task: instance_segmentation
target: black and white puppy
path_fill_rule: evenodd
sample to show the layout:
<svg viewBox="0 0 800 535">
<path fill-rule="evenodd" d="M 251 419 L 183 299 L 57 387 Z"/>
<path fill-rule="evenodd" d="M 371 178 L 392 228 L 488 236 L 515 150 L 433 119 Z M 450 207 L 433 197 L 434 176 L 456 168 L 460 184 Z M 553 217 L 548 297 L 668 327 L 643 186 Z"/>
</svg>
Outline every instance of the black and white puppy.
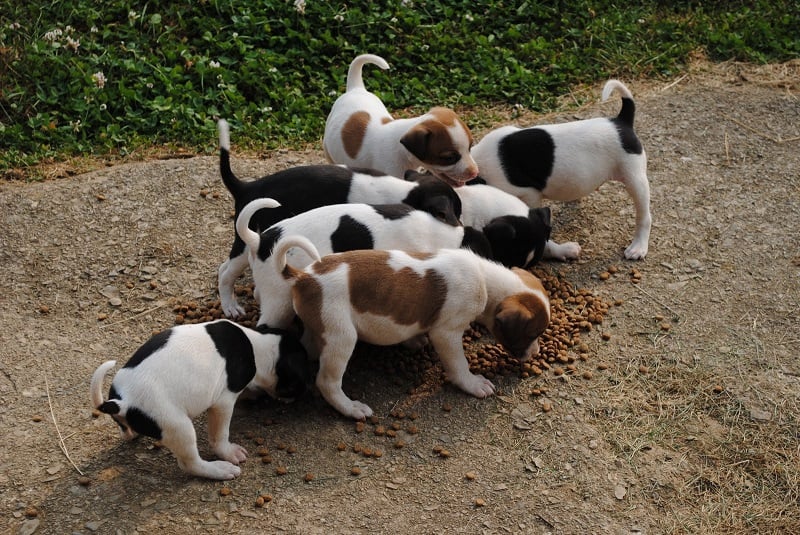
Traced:
<svg viewBox="0 0 800 535">
<path fill-rule="evenodd" d="M 488 132 L 472 150 L 472 154 L 479 167 L 481 176 L 486 182 L 518 197 L 532 207 L 539 207 L 543 198 L 559 201 L 573 201 L 587 196 L 609 180 L 620 180 L 635 203 L 636 227 L 633 240 L 624 252 L 627 259 L 642 259 L 647 255 L 651 225 L 650 198 L 646 154 L 634 130 L 635 106 L 631 91 L 619 80 L 608 80 L 601 95 L 604 102 L 615 92 L 621 93 L 622 101 L 621 110 L 616 118 L 599 118 L 525 128 L 506 126 Z"/>
<path fill-rule="evenodd" d="M 291 285 L 279 275 L 272 252 L 280 238 L 290 235 L 301 235 L 308 239 L 321 255 L 363 249 L 394 249 L 417 252 L 434 252 L 443 248 L 467 248 L 485 257 L 491 257 L 491 249 L 483 233 L 469 227 L 453 226 L 438 220 L 427 212 L 414 209 L 405 204 L 373 205 L 356 203 L 320 207 L 279 222 L 259 234 L 251 229 L 250 218 L 259 210 L 266 208 L 276 209 L 279 205 L 274 199 L 257 199 L 246 206 L 239 215 L 236 226 L 237 232 L 248 247 L 250 265 L 253 275 L 256 296 L 260 306 L 259 324 L 279 328 L 289 328 L 295 315 L 292 305 Z M 286 262 L 299 269 L 316 260 L 299 248 L 292 248 L 286 255 Z"/>
<path fill-rule="evenodd" d="M 462 203 L 462 223 L 483 231 L 491 246 L 493 258 L 508 267 L 527 267 L 538 262 L 543 258 L 565 261 L 579 258 L 581 248 L 577 242 L 557 243 L 549 239 L 551 231 L 551 213 L 548 207 L 531 208 L 520 199 L 498 188 L 484 184 L 472 184 L 456 189 Z"/>
<path fill-rule="evenodd" d="M 257 212 L 250 220 L 251 229 L 258 231 L 266 229 L 278 221 L 321 206 L 348 203 L 389 204 L 404 203 L 416 209 L 428 212 L 439 220 L 455 226 L 460 225 L 461 206 L 459 197 L 449 185 L 431 175 L 421 175 L 413 182 L 371 170 L 351 168 L 338 165 L 314 165 L 294 167 L 251 181 L 242 181 L 233 174 L 230 165 L 230 136 L 228 123 L 221 119 L 218 124 L 220 149 L 220 170 L 223 182 L 234 198 L 235 215 L 237 219 L 244 206 L 255 199 L 268 197 L 278 201 L 281 205 L 273 209 Z M 226 316 L 239 317 L 245 310 L 237 303 L 233 283 L 248 265 L 244 242 L 236 234 L 227 260 L 220 265 L 218 273 L 218 288 L 222 309 Z"/>
<path fill-rule="evenodd" d="M 245 447 L 229 442 L 229 426 L 237 397 L 245 388 L 262 389 L 277 399 L 293 399 L 305 391 L 307 354 L 295 335 L 281 331 L 262 328 L 252 330 L 225 319 L 206 323 L 179 325 L 156 334 L 140 347 L 114 377 L 107 400 L 103 399 L 102 388 L 104 376 L 117 363 L 113 359 L 100 365 L 92 375 L 90 390 L 92 403 L 95 408 L 110 415 L 119 426 L 124 439 L 131 440 L 140 434 L 160 440 L 176 456 L 179 466 L 189 474 L 214 479 L 232 479 L 240 474 L 239 464 L 247 458 Z M 192 420 L 207 410 L 209 444 L 220 460 L 206 461 L 199 456 L 196 435 Z"/>
</svg>

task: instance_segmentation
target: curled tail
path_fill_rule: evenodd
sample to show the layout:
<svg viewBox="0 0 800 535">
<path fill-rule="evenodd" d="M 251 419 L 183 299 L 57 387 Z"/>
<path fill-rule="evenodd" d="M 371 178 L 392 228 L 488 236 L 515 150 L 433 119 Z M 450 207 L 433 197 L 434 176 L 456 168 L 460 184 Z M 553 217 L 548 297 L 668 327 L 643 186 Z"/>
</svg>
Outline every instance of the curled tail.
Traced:
<svg viewBox="0 0 800 535">
<path fill-rule="evenodd" d="M 230 135 L 229 126 L 226 120 L 220 119 L 218 122 L 219 144 L 220 150 L 220 171 L 223 183 L 235 198 L 238 198 L 241 190 L 242 181 L 235 176 L 232 171 L 230 165 Z"/>
<path fill-rule="evenodd" d="M 121 411 L 119 400 L 105 400 L 102 392 L 103 380 L 108 371 L 116 365 L 116 361 L 110 360 L 100 365 L 95 371 L 92 376 L 90 386 L 90 394 L 93 407 L 107 414 L 115 414 Z"/>
<path fill-rule="evenodd" d="M 612 79 L 607 81 L 602 92 L 602 101 L 606 101 L 615 91 L 620 93 L 622 100 L 622 107 L 616 119 L 629 126 L 633 127 L 635 112 L 635 105 L 632 94 L 628 88 L 619 80 Z"/>
<path fill-rule="evenodd" d="M 266 208 L 275 208 L 281 206 L 279 202 L 270 198 L 260 198 L 252 201 L 246 205 L 240 212 L 237 218 L 235 226 L 237 233 L 244 243 L 249 247 L 251 251 L 257 251 L 260 243 L 260 235 L 249 227 L 250 221 L 253 215 L 260 210 Z"/>
<path fill-rule="evenodd" d="M 279 240 L 275 246 L 272 255 L 275 260 L 275 265 L 278 272 L 286 279 L 295 279 L 300 271 L 288 265 L 286 256 L 290 248 L 297 247 L 301 249 L 315 262 L 320 260 L 320 255 L 316 248 L 310 240 L 303 236 L 299 235 L 292 235 Z"/>
<path fill-rule="evenodd" d="M 356 89 L 365 89 L 362 76 L 362 68 L 365 63 L 374 64 L 384 70 L 390 69 L 388 63 L 382 58 L 376 55 L 368 54 L 364 54 L 356 57 L 351 63 L 348 71 L 346 87 L 346 91 L 350 91 Z"/>
</svg>

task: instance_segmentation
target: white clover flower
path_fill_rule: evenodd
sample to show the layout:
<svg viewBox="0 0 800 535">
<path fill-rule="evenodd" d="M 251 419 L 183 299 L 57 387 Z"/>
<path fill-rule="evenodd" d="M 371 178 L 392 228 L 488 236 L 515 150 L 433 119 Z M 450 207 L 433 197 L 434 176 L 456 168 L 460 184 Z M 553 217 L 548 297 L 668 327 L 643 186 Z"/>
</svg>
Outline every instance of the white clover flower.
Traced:
<svg viewBox="0 0 800 535">
<path fill-rule="evenodd" d="M 413 0 L 401 0 L 401 5 L 402 7 L 411 8 L 414 6 Z"/>
<path fill-rule="evenodd" d="M 99 107 L 99 108 L 101 111 L 105 111 L 107 109 L 107 105 L 105 103 L 101 103 Z"/>
<path fill-rule="evenodd" d="M 301 14 L 305 14 L 306 5 L 306 1 L 304 0 L 294 0 L 294 7 L 297 12 Z"/>
<path fill-rule="evenodd" d="M 217 61 L 213 61 L 213 60 L 209 62 L 209 66 L 212 68 L 218 68 L 220 67 L 220 63 Z"/>
<path fill-rule="evenodd" d="M 98 71 L 92 75 L 92 79 L 97 87 L 101 89 L 105 86 L 107 79 L 102 71 Z"/>
<path fill-rule="evenodd" d="M 47 41 L 53 42 L 57 40 L 63 33 L 61 29 L 57 28 L 56 29 L 49 31 L 44 34 L 44 39 Z"/>
<path fill-rule="evenodd" d="M 277 68 L 273 66 L 268 69 L 268 72 L 273 73 L 279 72 Z"/>
<path fill-rule="evenodd" d="M 76 120 L 78 121 L 70 121 L 70 125 L 75 133 L 79 132 L 81 128 L 81 120 Z"/>
<path fill-rule="evenodd" d="M 344 16 L 342 13 L 338 13 L 333 17 L 335 21 L 341 22 L 344 20 Z"/>
<path fill-rule="evenodd" d="M 148 89 L 152 89 L 154 86 L 152 82 L 148 82 L 146 85 L 146 86 Z"/>
<path fill-rule="evenodd" d="M 16 30 L 20 28 L 21 27 L 20 23 L 16 22 L 8 24 L 8 28 L 11 30 Z"/>
<path fill-rule="evenodd" d="M 67 33 L 71 33 L 75 30 L 74 29 L 71 25 L 67 25 L 64 30 L 66 34 Z"/>
<path fill-rule="evenodd" d="M 466 13 L 464 17 L 468 22 L 472 22 L 474 21 L 474 17 L 470 13 Z"/>
<path fill-rule="evenodd" d="M 128 14 L 128 19 L 131 24 L 135 21 L 141 17 L 133 10 L 130 10 Z"/>
<path fill-rule="evenodd" d="M 67 36 L 66 47 L 71 49 L 76 52 L 80 46 L 80 41 Z"/>
<path fill-rule="evenodd" d="M 98 29 L 96 26 L 92 26 L 90 29 L 90 33 L 98 33 L 99 30 Z"/>
<path fill-rule="evenodd" d="M 239 34 L 238 32 L 233 32 L 232 35 L 233 39 L 238 38 Z"/>
</svg>

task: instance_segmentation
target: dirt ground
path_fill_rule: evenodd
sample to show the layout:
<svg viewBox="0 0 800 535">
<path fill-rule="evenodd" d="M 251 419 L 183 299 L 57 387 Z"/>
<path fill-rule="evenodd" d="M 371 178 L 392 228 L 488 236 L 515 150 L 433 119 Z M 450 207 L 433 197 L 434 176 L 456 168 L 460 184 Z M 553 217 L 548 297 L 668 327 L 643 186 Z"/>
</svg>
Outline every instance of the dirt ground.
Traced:
<svg viewBox="0 0 800 535">
<path fill-rule="evenodd" d="M 358 434 L 354 423 L 334 413 L 317 394 L 288 405 L 267 401 L 239 403 L 231 435 L 251 452 L 239 478 L 225 483 L 190 478 L 180 471 L 170 453 L 147 438 L 124 444 L 109 417 L 93 418 L 88 393 L 89 376 L 99 363 L 112 358 L 124 362 L 150 334 L 175 323 L 174 304 L 216 300 L 216 273 L 230 246 L 232 204 L 219 178 L 216 156 L 119 164 L 65 179 L 0 183 L 1 296 L 0 405 L 0 531 L 12 533 L 584 533 L 800 533 L 800 328 L 800 63 L 763 67 L 728 64 L 694 69 L 669 83 L 630 83 L 638 104 L 637 129 L 648 153 L 654 223 L 649 254 L 644 262 L 625 261 L 621 253 L 633 234 L 633 206 L 619 184 L 608 184 L 582 202 L 553 205 L 555 238 L 581 242 L 583 259 L 571 264 L 546 263 L 544 268 L 608 301 L 622 301 L 584 339 L 591 351 L 572 373 L 498 377 L 497 396 L 479 401 L 447 385 L 410 398 L 414 379 L 385 373 L 386 365 L 359 358 L 348 371 L 345 390 L 371 404 L 387 429 L 397 421 L 397 440 L 375 435 L 374 423 Z M 257 159 L 234 154 L 233 167 L 240 177 L 257 177 L 290 165 L 323 162 L 320 151 L 276 152 Z M 596 104 L 546 119 L 565 120 L 617 113 L 618 102 Z M 382 452 L 379 458 L 352 451 L 355 444 Z M 268 448 L 272 463 L 259 459 L 258 448 Z M 517 120 L 531 124 L 545 120 L 526 114 Z M 619 269 L 605 281 L 599 275 L 612 265 Z M 201 437 L 201 454 L 209 458 L 207 442 Z M 629 274 L 634 267 L 642 274 L 637 284 Z M 197 433 L 203 438 L 206 423 L 200 418 Z M 401 405 L 408 416 L 391 415 Z"/>
</svg>

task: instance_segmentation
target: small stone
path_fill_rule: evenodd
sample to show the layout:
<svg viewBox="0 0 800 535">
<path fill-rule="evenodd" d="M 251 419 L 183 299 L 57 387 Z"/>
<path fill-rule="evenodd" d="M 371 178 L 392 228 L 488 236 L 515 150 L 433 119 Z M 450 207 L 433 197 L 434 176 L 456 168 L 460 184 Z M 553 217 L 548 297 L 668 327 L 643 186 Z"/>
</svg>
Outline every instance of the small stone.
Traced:
<svg viewBox="0 0 800 535">
<path fill-rule="evenodd" d="M 615 486 L 614 491 L 614 495 L 618 500 L 622 500 L 626 495 L 627 493 L 627 489 L 622 485 L 617 485 Z"/>
<path fill-rule="evenodd" d="M 477 476 L 475 472 L 471 471 L 470 471 L 465 474 L 465 478 L 470 481 L 474 481 L 475 480 Z"/>
<path fill-rule="evenodd" d="M 477 507 L 482 507 L 486 506 L 486 501 L 482 498 L 476 498 L 474 501 L 474 505 Z"/>
</svg>

